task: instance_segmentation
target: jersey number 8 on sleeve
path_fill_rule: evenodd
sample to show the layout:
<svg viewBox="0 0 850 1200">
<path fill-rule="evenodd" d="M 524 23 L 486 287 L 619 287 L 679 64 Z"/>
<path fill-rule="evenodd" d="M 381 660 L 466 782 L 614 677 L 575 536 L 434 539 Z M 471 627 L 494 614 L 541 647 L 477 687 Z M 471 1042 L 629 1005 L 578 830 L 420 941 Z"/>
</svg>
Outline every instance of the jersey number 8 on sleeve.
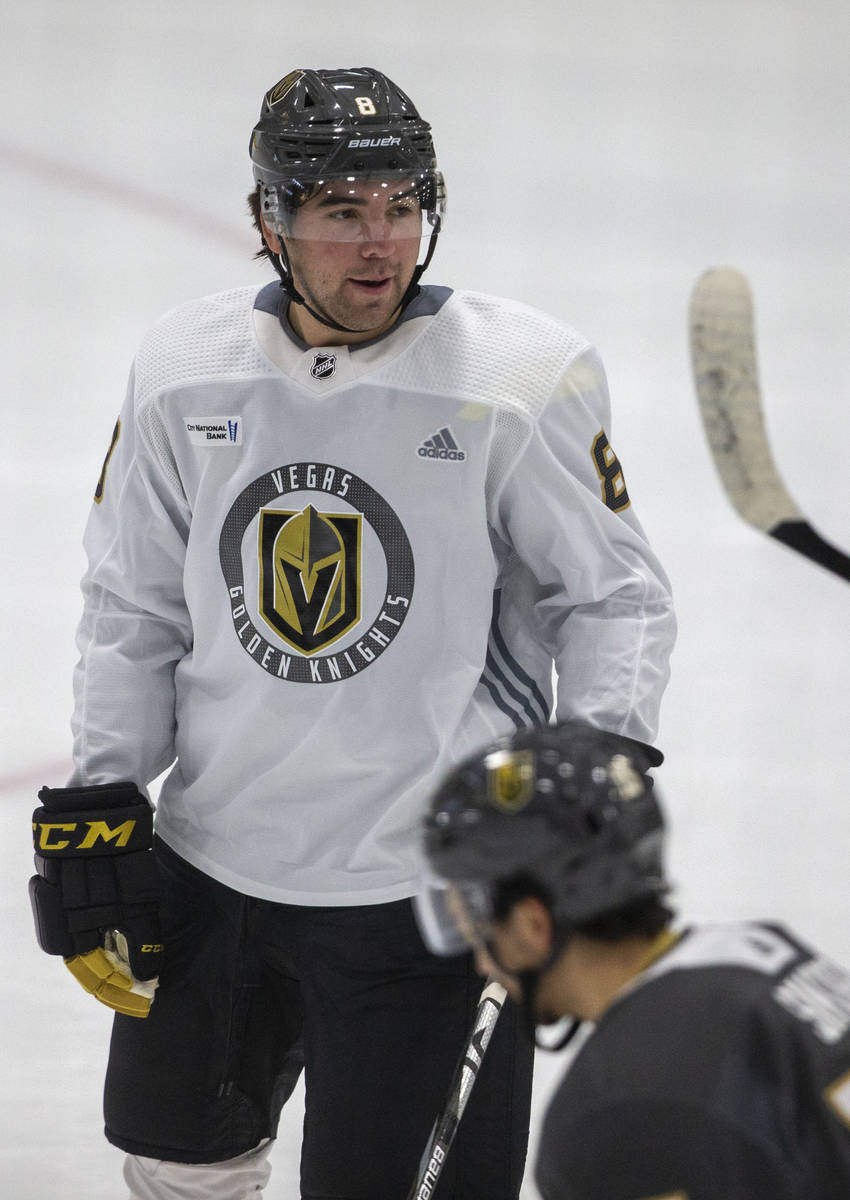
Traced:
<svg viewBox="0 0 850 1200">
<path fill-rule="evenodd" d="M 108 466 L 112 455 L 121 432 L 121 423 L 120 418 L 116 421 L 109 447 L 105 457 L 99 478 L 95 489 L 94 498 L 95 503 L 100 504 L 103 498 L 103 494 Z"/>
<path fill-rule="evenodd" d="M 601 482 L 602 498 L 607 507 L 616 512 L 622 511 L 631 504 L 620 463 L 609 442 L 604 430 L 600 430 L 592 444 L 591 452 L 598 476 Z"/>
</svg>

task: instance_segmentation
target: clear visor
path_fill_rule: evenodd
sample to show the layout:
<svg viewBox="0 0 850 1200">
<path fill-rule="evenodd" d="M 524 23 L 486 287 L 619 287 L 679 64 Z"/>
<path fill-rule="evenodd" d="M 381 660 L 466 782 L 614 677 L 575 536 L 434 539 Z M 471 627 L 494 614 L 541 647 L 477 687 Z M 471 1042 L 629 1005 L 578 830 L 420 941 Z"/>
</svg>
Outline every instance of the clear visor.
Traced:
<svg viewBox="0 0 850 1200">
<path fill-rule="evenodd" d="M 349 175 L 334 176 L 315 182 L 306 189 L 293 180 L 292 184 L 263 189 L 262 204 L 264 218 L 274 233 L 290 239 L 310 241 L 350 243 L 429 240 L 433 232 L 441 227 L 445 208 L 445 192 L 439 172 L 417 174 L 388 172 L 374 178 Z"/>
<path fill-rule="evenodd" d="M 449 881 L 429 876 L 414 899 L 414 911 L 423 940 L 430 951 L 441 956 L 453 956 L 486 946 L 492 918 L 492 891 L 486 884 L 468 881 Z"/>
</svg>

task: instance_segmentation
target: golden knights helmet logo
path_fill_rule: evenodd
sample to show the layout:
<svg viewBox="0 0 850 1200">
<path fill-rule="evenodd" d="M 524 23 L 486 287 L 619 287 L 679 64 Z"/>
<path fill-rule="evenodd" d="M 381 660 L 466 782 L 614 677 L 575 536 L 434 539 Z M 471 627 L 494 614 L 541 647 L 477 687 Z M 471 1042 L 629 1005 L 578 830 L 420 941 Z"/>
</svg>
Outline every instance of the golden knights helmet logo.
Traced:
<svg viewBox="0 0 850 1200">
<path fill-rule="evenodd" d="M 261 617 L 285 641 L 305 655 L 315 654 L 338 640 L 361 619 L 361 515 L 320 512 L 309 503 L 302 511 L 262 509 L 259 525 L 260 588 L 259 603 Z"/>
<path fill-rule="evenodd" d="M 488 799 L 493 806 L 505 812 L 516 813 L 525 807 L 533 797 L 536 780 L 535 761 L 533 752 L 529 750 L 501 750 L 490 753 L 485 760 Z"/>
</svg>

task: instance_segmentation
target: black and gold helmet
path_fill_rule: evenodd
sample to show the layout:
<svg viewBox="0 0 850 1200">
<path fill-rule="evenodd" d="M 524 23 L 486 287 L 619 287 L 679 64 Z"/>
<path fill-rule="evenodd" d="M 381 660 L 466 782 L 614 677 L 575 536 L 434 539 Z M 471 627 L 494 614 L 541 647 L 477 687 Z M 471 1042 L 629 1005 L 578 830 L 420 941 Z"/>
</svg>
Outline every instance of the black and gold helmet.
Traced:
<svg viewBox="0 0 850 1200">
<path fill-rule="evenodd" d="M 422 119 L 410 98 L 387 76 L 371 67 L 329 70 L 293 70 L 265 94 L 259 120 L 251 135 L 250 151 L 255 181 L 259 186 L 263 214 L 273 231 L 286 236 L 288 216 L 324 182 L 344 178 L 396 178 L 414 181 L 423 212 L 433 232 L 439 231 L 445 208 L 445 186 L 437 165 L 430 125 Z"/>
<path fill-rule="evenodd" d="M 520 878 L 539 888 L 549 901 L 555 926 L 565 930 L 669 891 L 662 864 L 664 819 L 647 772 L 662 756 L 641 743 L 573 721 L 556 726 L 524 729 L 493 744 L 456 767 L 433 797 L 424 825 L 424 849 L 433 875 L 463 891 L 469 908 L 484 924 L 493 916 L 492 905 L 500 887 Z M 448 928 L 442 951 L 439 928 L 426 940 L 440 953 L 458 949 Z"/>
</svg>

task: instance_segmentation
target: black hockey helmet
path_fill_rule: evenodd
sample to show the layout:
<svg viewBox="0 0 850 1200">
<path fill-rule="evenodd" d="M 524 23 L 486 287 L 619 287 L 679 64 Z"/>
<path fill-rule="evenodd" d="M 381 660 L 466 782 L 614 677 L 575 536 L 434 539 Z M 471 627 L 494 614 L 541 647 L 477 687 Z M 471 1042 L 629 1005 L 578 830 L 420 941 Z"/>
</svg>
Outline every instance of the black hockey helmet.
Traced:
<svg viewBox="0 0 850 1200">
<path fill-rule="evenodd" d="M 333 70 L 294 70 L 278 82 L 264 97 L 259 121 L 251 134 L 250 151 L 263 219 L 275 235 L 282 239 L 295 236 L 297 209 L 326 184 L 332 189 L 335 181 L 376 180 L 382 188 L 398 182 L 400 196 L 415 197 L 422 215 L 420 259 L 401 302 L 400 310 L 417 295 L 419 279 L 431 261 L 444 220 L 446 197 L 444 180 L 438 168 L 429 124 L 421 118 L 409 97 L 385 75 L 371 67 Z M 311 307 L 295 287 L 285 244 L 281 239 L 281 251 L 270 255 L 289 297 L 331 328 L 353 333 L 317 307 Z"/>
<path fill-rule="evenodd" d="M 260 186 L 261 209 L 267 222 L 277 234 L 288 235 L 291 215 L 324 181 L 346 178 L 393 178 L 414 180 L 420 204 L 434 233 L 440 229 L 445 208 L 445 186 L 437 165 L 430 125 L 422 119 L 410 98 L 387 76 L 371 67 L 346 69 L 292 71 L 267 92 L 263 100 L 260 118 L 252 133 L 250 147 L 255 182 Z"/>
<path fill-rule="evenodd" d="M 464 947 L 458 935 L 457 904 L 452 915 L 446 909 L 446 881 L 461 895 L 466 921 L 486 929 L 499 886 L 518 878 L 538 885 L 549 900 L 555 928 L 564 931 L 647 898 L 668 892 L 662 864 L 664 821 L 647 772 L 656 753 L 636 742 L 574 721 L 563 725 L 524 729 L 489 746 L 460 765 L 446 779 L 433 798 L 424 826 L 424 846 L 430 869 L 437 878 L 417 900 L 417 913 L 425 939 L 437 953 L 455 953 Z"/>
</svg>

